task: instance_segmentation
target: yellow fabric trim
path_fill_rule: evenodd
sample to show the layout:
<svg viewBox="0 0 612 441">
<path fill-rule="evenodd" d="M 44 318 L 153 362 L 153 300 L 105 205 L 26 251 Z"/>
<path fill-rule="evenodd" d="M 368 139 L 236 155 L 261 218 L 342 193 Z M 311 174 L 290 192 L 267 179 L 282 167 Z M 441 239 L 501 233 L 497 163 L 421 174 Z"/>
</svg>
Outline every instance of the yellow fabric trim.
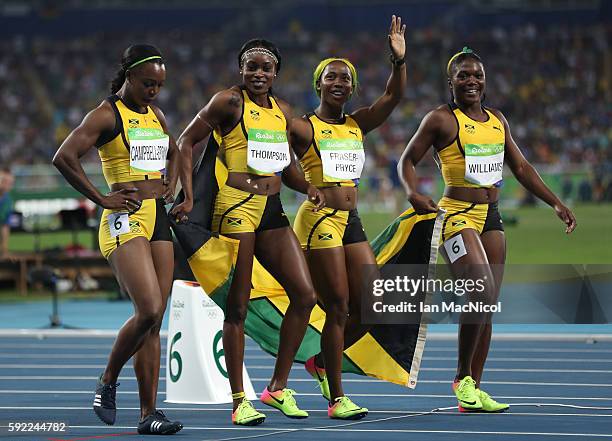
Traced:
<svg viewBox="0 0 612 441">
<path fill-rule="evenodd" d="M 195 277 L 200 283 L 205 292 L 208 294 L 212 293 L 218 288 L 228 281 L 232 269 L 236 263 L 239 245 L 239 241 L 234 239 L 223 236 L 212 237 L 197 250 L 188 260 Z"/>
</svg>

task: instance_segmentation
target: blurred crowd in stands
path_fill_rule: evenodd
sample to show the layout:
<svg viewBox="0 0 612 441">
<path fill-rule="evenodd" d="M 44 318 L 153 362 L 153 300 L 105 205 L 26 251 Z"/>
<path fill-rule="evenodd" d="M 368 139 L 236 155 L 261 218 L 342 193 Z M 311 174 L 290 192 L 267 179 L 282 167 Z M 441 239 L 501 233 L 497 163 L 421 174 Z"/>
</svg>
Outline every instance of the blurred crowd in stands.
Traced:
<svg viewBox="0 0 612 441">
<path fill-rule="evenodd" d="M 409 81 L 404 100 L 383 127 L 367 136 L 368 165 L 365 173 L 373 196 L 399 186 L 396 171 L 397 160 L 427 111 L 450 100 L 445 71 L 447 59 L 466 44 L 478 52 L 484 61 L 487 77 L 486 104 L 501 109 L 509 121 L 514 138 L 530 161 L 560 172 L 577 166 L 590 171 L 584 182 L 563 181 L 578 197 L 587 200 L 612 200 L 612 66 L 611 29 L 603 26 L 558 26 L 543 28 L 526 25 L 512 29 L 496 28 L 474 32 L 466 42 L 441 27 L 407 31 L 407 62 Z M 16 164 L 48 163 L 59 145 L 85 114 L 109 94 L 109 84 L 115 73 L 123 49 L 132 43 L 147 42 L 159 46 L 166 58 L 167 83 L 156 103 L 165 111 L 171 131 L 177 136 L 214 93 L 240 81 L 236 55 L 243 41 L 236 40 L 230 29 L 223 33 L 184 31 L 130 35 L 103 34 L 60 40 L 49 38 L 21 37 L 0 41 L 0 106 L 4 111 L 0 123 L 0 162 Z M 350 58 L 358 69 L 360 86 L 350 105 L 352 109 L 372 103 L 383 91 L 390 71 L 386 32 L 341 34 L 310 32 L 295 21 L 269 36 L 281 49 L 282 67 L 273 90 L 293 106 L 295 115 L 308 112 L 318 104 L 311 86 L 313 68 L 323 57 L 338 56 Z M 427 157 L 425 163 L 433 168 L 433 161 Z M 98 156 L 92 150 L 91 162 Z"/>
</svg>

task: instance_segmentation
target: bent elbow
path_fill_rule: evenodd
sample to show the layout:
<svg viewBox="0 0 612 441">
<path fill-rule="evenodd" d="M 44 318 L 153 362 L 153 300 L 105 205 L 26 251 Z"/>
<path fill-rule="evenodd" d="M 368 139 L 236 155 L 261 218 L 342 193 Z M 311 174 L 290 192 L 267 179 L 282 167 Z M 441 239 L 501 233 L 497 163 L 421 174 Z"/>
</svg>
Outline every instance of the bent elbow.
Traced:
<svg viewBox="0 0 612 441">
<path fill-rule="evenodd" d="M 62 165 L 66 164 L 62 154 L 58 151 L 54 156 L 52 159 L 52 165 L 58 169 L 61 169 Z"/>
</svg>

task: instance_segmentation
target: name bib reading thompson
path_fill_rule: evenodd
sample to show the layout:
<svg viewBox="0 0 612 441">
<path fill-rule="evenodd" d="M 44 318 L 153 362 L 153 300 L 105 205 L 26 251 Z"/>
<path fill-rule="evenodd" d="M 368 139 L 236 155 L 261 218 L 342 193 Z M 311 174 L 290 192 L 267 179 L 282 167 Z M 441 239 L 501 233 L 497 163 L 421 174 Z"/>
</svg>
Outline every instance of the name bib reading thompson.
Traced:
<svg viewBox="0 0 612 441">
<path fill-rule="evenodd" d="M 502 180 L 504 156 L 504 144 L 467 144 L 464 146 L 465 156 L 465 179 L 470 182 L 480 185 L 492 185 Z"/>
<path fill-rule="evenodd" d="M 250 128 L 248 131 L 248 139 L 247 164 L 249 171 L 256 174 L 267 175 L 281 171 L 290 164 L 290 160 L 289 147 L 285 131 L 280 131 Z"/>
<path fill-rule="evenodd" d="M 169 137 L 161 130 L 157 128 L 131 128 L 127 130 L 130 147 L 130 172 L 136 174 L 159 172 L 165 169 L 166 163 L 166 159 L 169 146 Z"/>
<path fill-rule="evenodd" d="M 348 180 L 359 179 L 362 172 L 365 160 L 365 154 L 362 141 L 351 139 L 324 139 L 319 141 L 319 148 L 322 162 L 323 178 L 324 182 L 335 182 Z"/>
</svg>

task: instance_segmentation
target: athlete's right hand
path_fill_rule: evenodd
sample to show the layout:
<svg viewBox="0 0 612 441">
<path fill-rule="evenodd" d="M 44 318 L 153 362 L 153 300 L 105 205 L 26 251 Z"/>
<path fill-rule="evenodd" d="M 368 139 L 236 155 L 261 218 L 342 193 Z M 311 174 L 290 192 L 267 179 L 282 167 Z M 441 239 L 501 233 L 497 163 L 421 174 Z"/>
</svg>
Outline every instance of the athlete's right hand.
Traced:
<svg viewBox="0 0 612 441">
<path fill-rule="evenodd" d="M 307 197 L 309 201 L 315 205 L 313 212 L 316 212 L 325 207 L 326 201 L 324 193 L 319 189 L 311 184 L 309 184 L 307 192 Z"/>
<path fill-rule="evenodd" d="M 411 203 L 417 214 L 425 214 L 430 213 L 437 212 L 439 208 L 435 202 L 428 196 L 417 193 L 412 193 L 410 197 L 408 198 L 410 203 Z"/>
<path fill-rule="evenodd" d="M 176 206 L 170 211 L 170 215 L 175 217 L 175 218 L 178 223 L 182 222 L 186 222 L 188 219 L 188 214 L 192 211 L 193 207 L 193 200 L 186 199 Z"/>
<path fill-rule="evenodd" d="M 136 211 L 142 206 L 142 201 L 138 200 L 135 196 L 131 195 L 139 190 L 136 188 L 122 188 L 122 189 L 108 193 L 103 199 L 101 204 L 103 208 L 111 210 L 127 210 L 130 212 Z"/>
</svg>

